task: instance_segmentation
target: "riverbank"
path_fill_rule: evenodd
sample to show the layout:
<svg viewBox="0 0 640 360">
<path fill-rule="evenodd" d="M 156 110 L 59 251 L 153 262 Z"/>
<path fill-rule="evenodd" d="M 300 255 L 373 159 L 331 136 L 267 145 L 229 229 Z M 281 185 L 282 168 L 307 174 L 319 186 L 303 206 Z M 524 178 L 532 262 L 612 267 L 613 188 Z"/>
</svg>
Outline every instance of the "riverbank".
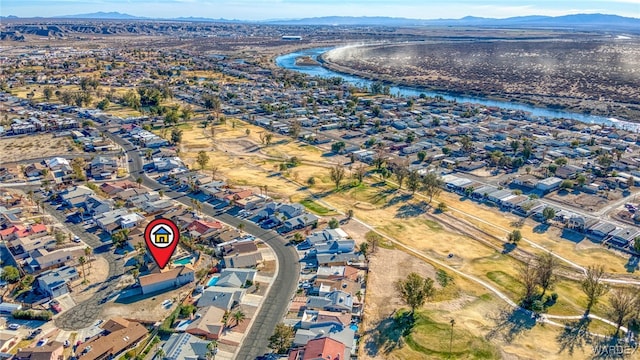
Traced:
<svg viewBox="0 0 640 360">
<path fill-rule="evenodd" d="M 436 80 L 418 76 L 413 79 L 401 78 L 391 75 L 388 70 L 386 75 L 382 71 L 374 73 L 354 68 L 337 62 L 331 58 L 340 48 L 336 48 L 318 55 L 318 60 L 325 68 L 344 75 L 355 76 L 371 81 L 378 81 L 393 87 L 407 87 L 426 92 L 434 92 L 456 96 L 478 97 L 501 102 L 522 104 L 528 106 L 547 109 L 551 111 L 559 111 L 613 118 L 633 123 L 640 123 L 640 104 L 633 104 L 609 102 L 570 96 L 563 96 L 521 92 L 513 89 L 510 93 L 499 91 L 492 91 L 490 87 L 483 89 L 451 89 L 456 83 L 440 79 Z M 429 85 L 437 82 L 446 83 L 446 86 Z"/>
</svg>

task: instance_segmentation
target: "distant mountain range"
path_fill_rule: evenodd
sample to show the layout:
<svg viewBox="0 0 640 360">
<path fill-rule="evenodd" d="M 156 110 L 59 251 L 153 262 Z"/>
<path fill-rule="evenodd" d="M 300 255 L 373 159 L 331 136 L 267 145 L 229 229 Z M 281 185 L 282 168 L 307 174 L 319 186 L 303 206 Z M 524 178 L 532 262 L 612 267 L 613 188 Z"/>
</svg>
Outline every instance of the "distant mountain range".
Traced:
<svg viewBox="0 0 640 360">
<path fill-rule="evenodd" d="M 527 16 L 498 19 L 468 16 L 458 19 L 419 19 L 384 17 L 357 17 L 335 16 L 295 19 L 281 19 L 258 21 L 219 19 L 200 17 L 186 17 L 155 19 L 116 12 L 97 12 L 95 13 L 58 16 L 53 18 L 75 19 L 151 20 L 165 20 L 196 22 L 222 22 L 245 23 L 255 23 L 281 25 L 322 25 L 326 26 L 353 25 L 378 26 L 469 26 L 492 27 L 517 27 L 522 28 L 533 27 L 538 28 L 542 27 L 557 28 L 587 28 L 604 30 L 617 29 L 624 29 L 640 31 L 640 18 L 632 18 L 615 15 L 597 14 L 579 14 L 554 17 L 548 16 Z M 5 18 L 17 18 L 10 15 Z"/>
<path fill-rule="evenodd" d="M 69 15 L 57 16 L 53 18 L 76 19 L 108 19 L 125 20 L 148 19 L 144 17 L 136 16 L 124 13 L 114 12 L 96 12 L 94 13 L 81 14 Z"/>
</svg>

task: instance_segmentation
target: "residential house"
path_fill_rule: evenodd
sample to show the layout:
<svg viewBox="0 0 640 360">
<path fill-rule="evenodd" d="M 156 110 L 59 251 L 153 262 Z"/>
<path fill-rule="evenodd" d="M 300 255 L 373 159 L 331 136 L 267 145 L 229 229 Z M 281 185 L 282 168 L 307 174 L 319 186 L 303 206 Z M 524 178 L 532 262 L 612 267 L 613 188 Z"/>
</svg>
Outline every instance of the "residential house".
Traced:
<svg viewBox="0 0 640 360">
<path fill-rule="evenodd" d="M 73 246 L 75 247 L 65 248 L 49 251 L 43 248 L 40 248 L 30 253 L 30 257 L 25 259 L 26 265 L 26 269 L 34 272 L 60 266 L 69 263 L 75 262 L 75 260 L 84 255 L 84 247 L 80 246 Z"/>
<path fill-rule="evenodd" d="M 108 320 L 102 327 L 107 334 L 93 338 L 77 346 L 75 350 L 78 360 L 95 360 L 112 359 L 124 351 L 135 346 L 148 335 L 148 331 L 141 323 L 124 319 L 119 317 Z"/>
<path fill-rule="evenodd" d="M 236 288 L 231 288 L 215 286 L 212 286 L 205 289 L 203 293 L 197 302 L 197 306 L 201 308 L 212 306 L 214 306 L 224 310 L 230 310 L 239 304 L 246 293 L 246 289 Z"/>
<path fill-rule="evenodd" d="M 142 289 L 142 294 L 147 294 L 175 288 L 183 286 L 194 281 L 194 270 L 189 264 L 184 266 L 179 266 L 172 268 L 167 268 L 160 270 L 160 272 L 150 274 L 138 277 L 138 281 Z"/>
<path fill-rule="evenodd" d="M 328 338 L 336 341 L 345 345 L 345 354 L 349 354 L 348 358 L 339 357 L 339 359 L 349 359 L 351 354 L 355 355 L 357 348 L 357 344 L 355 340 L 355 331 L 348 326 L 333 324 L 327 324 L 325 325 L 319 325 L 311 327 L 307 329 L 298 329 L 296 331 L 292 346 L 295 348 L 302 346 L 315 339 Z"/>
<path fill-rule="evenodd" d="M 13 357 L 14 360 L 64 360 L 63 352 L 64 350 L 63 343 L 56 341 L 51 341 L 42 346 L 28 347 L 21 348 Z"/>
<path fill-rule="evenodd" d="M 311 340 L 304 346 L 293 350 L 289 353 L 288 360 L 317 360 L 321 359 L 326 360 L 341 360 L 351 358 L 344 344 L 336 340 L 326 337 Z"/>
<path fill-rule="evenodd" d="M 246 287 L 254 282 L 257 271 L 253 269 L 223 269 L 220 273 L 216 286 L 222 287 L 241 288 Z"/>
<path fill-rule="evenodd" d="M 54 270 L 50 270 L 42 273 L 36 278 L 37 287 L 44 293 L 53 298 L 61 296 L 70 292 L 69 282 L 79 279 L 80 275 L 75 267 L 65 266 Z"/>
<path fill-rule="evenodd" d="M 550 177 L 539 181 L 536 186 L 536 188 L 546 193 L 554 190 L 559 188 L 563 180 L 561 178 L 555 177 Z"/>
<path fill-rule="evenodd" d="M 342 253 L 340 254 L 318 254 L 316 255 L 318 266 L 324 266 L 347 265 L 351 265 L 359 267 L 363 266 L 365 262 L 365 257 L 361 254 L 357 253 Z"/>
<path fill-rule="evenodd" d="M 217 340 L 221 335 L 224 328 L 223 318 L 225 314 L 226 310 L 215 306 L 209 306 L 205 307 L 201 307 L 196 315 L 194 320 L 188 325 L 185 331 L 192 335 L 204 337 L 208 340 Z"/>
<path fill-rule="evenodd" d="M 211 235 L 216 232 L 222 229 L 223 225 L 218 221 L 210 221 L 202 220 L 198 219 L 193 221 L 188 225 L 187 224 L 186 230 L 188 230 L 190 235 L 194 238 L 202 237 L 206 235 Z"/>
<path fill-rule="evenodd" d="M 630 244 L 633 245 L 633 241 L 638 237 L 640 237 L 640 229 L 633 227 L 628 227 L 621 229 L 617 230 L 617 231 L 609 234 L 613 236 L 608 242 L 620 247 L 624 247 Z"/>
<path fill-rule="evenodd" d="M 245 241 L 231 244 L 222 248 L 222 254 L 225 266 L 228 268 L 244 268 L 257 266 L 263 259 L 262 255 L 254 241 Z"/>
<path fill-rule="evenodd" d="M 287 220 L 283 224 L 283 232 L 289 232 L 298 229 L 302 229 L 308 226 L 311 226 L 318 223 L 319 217 L 313 214 L 309 213 L 304 213 L 304 214 L 297 216 Z"/>
<path fill-rule="evenodd" d="M 353 299 L 351 294 L 339 290 L 335 290 L 324 296 L 308 296 L 306 304 L 306 309 L 317 310 L 324 310 L 329 311 L 351 313 L 353 308 Z"/>
<path fill-rule="evenodd" d="M 332 241 L 330 242 L 318 244 L 315 245 L 314 250 L 316 254 L 331 254 L 350 253 L 354 251 L 355 247 L 355 241 L 352 239 L 348 239 L 346 240 Z"/>
<path fill-rule="evenodd" d="M 210 351 L 206 348 L 210 342 L 199 338 L 188 333 L 173 333 L 162 346 L 164 356 L 162 360 L 208 360 L 207 353 Z"/>
</svg>

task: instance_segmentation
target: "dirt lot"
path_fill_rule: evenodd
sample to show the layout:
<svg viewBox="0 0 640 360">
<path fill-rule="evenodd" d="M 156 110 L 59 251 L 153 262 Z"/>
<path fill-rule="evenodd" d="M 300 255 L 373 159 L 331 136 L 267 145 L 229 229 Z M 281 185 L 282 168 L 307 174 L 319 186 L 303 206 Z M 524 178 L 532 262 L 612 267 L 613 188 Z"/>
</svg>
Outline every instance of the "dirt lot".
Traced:
<svg viewBox="0 0 640 360">
<path fill-rule="evenodd" d="M 582 208 L 583 210 L 590 211 L 597 211 L 611 202 L 620 199 L 620 193 L 616 192 L 611 192 L 607 199 L 599 196 L 582 193 L 578 191 L 573 192 L 556 192 L 549 195 L 546 198 L 553 200 L 565 205 Z"/>
<path fill-rule="evenodd" d="M 102 311 L 102 318 L 108 318 L 118 316 L 146 321 L 161 321 L 167 317 L 178 305 L 176 300 L 182 298 L 189 292 L 192 287 L 187 286 L 152 297 L 137 297 L 110 302 Z M 173 304 L 168 308 L 160 305 L 166 299 L 173 300 Z"/>
<path fill-rule="evenodd" d="M 92 297 L 99 289 L 103 284 L 107 277 L 108 271 L 108 261 L 102 257 L 96 257 L 95 260 L 88 263 L 84 266 L 86 274 L 86 283 L 83 285 L 84 278 L 83 274 L 80 275 L 80 279 L 76 280 L 72 285 L 73 292 L 72 292 L 74 300 L 78 303 L 82 302 Z M 82 266 L 78 266 L 78 271 L 82 274 Z"/>
<path fill-rule="evenodd" d="M 42 134 L 40 135 L 33 135 L 10 138 L 4 138 L 0 139 L 0 151 L 2 154 L 2 163 L 7 162 L 12 162 L 29 159 L 54 156 L 63 156 L 67 154 L 82 153 L 79 149 L 72 145 L 74 143 L 67 137 L 55 137 L 51 134 Z"/>
</svg>

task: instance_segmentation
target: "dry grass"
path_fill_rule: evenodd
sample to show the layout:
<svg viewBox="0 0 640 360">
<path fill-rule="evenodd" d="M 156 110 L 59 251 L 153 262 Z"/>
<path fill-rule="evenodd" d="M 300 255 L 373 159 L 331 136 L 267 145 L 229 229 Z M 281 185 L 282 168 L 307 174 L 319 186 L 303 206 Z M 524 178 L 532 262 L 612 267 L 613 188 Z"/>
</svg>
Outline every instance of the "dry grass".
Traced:
<svg viewBox="0 0 640 360">
<path fill-rule="evenodd" d="M 67 154 L 71 154 L 82 153 L 78 149 L 68 137 L 55 137 L 51 134 L 44 134 L 36 135 L 32 134 L 27 136 L 21 137 L 0 139 L 0 153 L 2 153 L 2 162 L 11 162 L 23 160 L 54 156 L 63 156 Z"/>
</svg>

